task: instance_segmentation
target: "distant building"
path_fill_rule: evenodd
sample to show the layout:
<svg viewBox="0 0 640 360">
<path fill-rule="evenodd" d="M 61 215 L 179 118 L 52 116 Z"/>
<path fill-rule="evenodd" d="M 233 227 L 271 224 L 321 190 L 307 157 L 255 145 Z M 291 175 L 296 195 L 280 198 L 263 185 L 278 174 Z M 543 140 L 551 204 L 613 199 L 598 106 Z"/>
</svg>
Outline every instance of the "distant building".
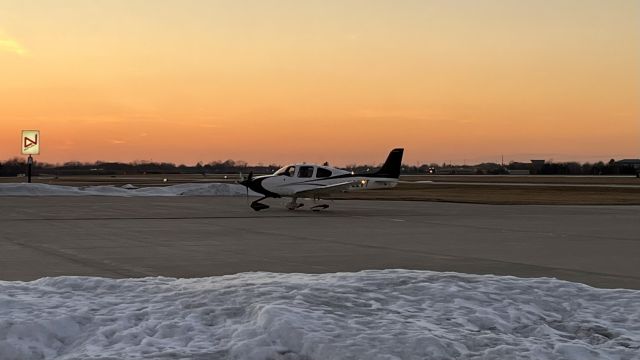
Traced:
<svg viewBox="0 0 640 360">
<path fill-rule="evenodd" d="M 632 167 L 636 169 L 640 169 L 640 159 L 624 159 L 619 161 L 618 160 L 615 164 L 618 166 L 625 167 Z"/>
<path fill-rule="evenodd" d="M 531 160 L 531 168 L 532 166 L 531 173 L 533 174 L 537 174 L 541 173 L 543 168 L 545 164 L 545 160 Z"/>
<path fill-rule="evenodd" d="M 530 163 L 516 162 L 510 162 L 507 169 L 509 175 L 529 175 L 531 172 L 531 168 L 532 168 Z"/>
<path fill-rule="evenodd" d="M 624 160 L 617 161 L 615 164 L 619 171 L 624 174 L 635 173 L 637 177 L 640 177 L 640 159 L 622 159 Z"/>
</svg>

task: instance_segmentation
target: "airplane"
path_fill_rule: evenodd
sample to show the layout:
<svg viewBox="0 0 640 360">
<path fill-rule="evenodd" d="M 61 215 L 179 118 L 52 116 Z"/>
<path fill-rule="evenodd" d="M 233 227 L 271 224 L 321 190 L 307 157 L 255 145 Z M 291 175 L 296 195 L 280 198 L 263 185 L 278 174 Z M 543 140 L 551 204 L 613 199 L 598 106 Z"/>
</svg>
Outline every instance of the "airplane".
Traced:
<svg viewBox="0 0 640 360">
<path fill-rule="evenodd" d="M 305 205 L 297 202 L 297 198 L 313 198 L 315 202 L 321 197 L 340 192 L 373 189 L 391 188 L 397 185 L 399 178 L 404 149 L 396 148 L 391 151 L 382 167 L 376 173 L 366 174 L 358 174 L 333 167 L 308 164 L 296 164 L 284 166 L 271 175 L 258 176 L 254 178 L 252 171 L 246 179 L 242 179 L 238 183 L 255 192 L 264 196 L 254 201 L 250 205 L 253 210 L 258 211 L 269 208 L 269 206 L 260 202 L 268 198 L 290 197 L 292 200 L 285 206 L 290 210 L 295 210 Z M 329 204 L 319 204 L 310 208 L 315 211 L 328 208 Z"/>
</svg>

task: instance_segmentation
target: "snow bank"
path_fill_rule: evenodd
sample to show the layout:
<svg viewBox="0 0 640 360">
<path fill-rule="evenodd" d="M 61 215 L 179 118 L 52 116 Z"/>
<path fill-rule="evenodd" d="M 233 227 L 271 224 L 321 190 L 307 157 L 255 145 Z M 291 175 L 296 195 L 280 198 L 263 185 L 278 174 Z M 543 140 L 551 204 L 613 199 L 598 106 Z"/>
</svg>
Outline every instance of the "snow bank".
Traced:
<svg viewBox="0 0 640 360">
<path fill-rule="evenodd" d="M 126 185 L 122 187 L 110 186 L 95 186 L 77 187 L 43 184 L 29 183 L 21 183 L 17 184 L 0 184 L 0 196 L 246 196 L 246 189 L 243 185 L 220 183 L 192 184 L 183 184 L 160 187 L 156 187 L 136 188 L 130 185 Z M 256 196 L 257 194 L 250 190 L 249 196 Z"/>
<path fill-rule="evenodd" d="M 605 290 L 553 279 L 528 279 L 419 271 L 386 270 L 317 275 L 257 273 L 195 279 L 151 278 L 119 280 L 83 277 L 45 278 L 30 282 L 0 282 L 0 359 L 119 359 L 123 358 L 256 359 L 303 359 L 307 360 L 354 359 L 638 359 L 640 355 L 640 290 Z"/>
</svg>

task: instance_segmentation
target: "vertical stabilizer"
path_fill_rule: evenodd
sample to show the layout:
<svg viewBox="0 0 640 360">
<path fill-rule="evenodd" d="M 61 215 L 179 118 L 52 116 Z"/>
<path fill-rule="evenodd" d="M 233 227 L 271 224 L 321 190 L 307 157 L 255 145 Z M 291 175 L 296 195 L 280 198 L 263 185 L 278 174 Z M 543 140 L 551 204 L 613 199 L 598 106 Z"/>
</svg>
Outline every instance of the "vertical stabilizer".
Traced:
<svg viewBox="0 0 640 360">
<path fill-rule="evenodd" d="M 375 177 L 395 178 L 399 178 L 401 169 L 404 148 L 396 148 L 391 151 L 382 167 L 375 173 L 371 175 Z"/>
</svg>

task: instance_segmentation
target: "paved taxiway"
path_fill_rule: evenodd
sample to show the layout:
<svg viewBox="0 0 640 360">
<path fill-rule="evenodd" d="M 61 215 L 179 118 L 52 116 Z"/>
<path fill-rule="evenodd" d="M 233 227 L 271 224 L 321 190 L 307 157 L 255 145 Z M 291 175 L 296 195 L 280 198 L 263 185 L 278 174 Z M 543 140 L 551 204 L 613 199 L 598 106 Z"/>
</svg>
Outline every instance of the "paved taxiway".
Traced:
<svg viewBox="0 0 640 360">
<path fill-rule="evenodd" d="M 522 206 L 393 201 L 335 201 L 330 209 L 319 213 L 303 210 L 292 212 L 283 209 L 281 200 L 270 201 L 272 208 L 259 213 L 253 212 L 242 198 L 207 197 L 0 197 L 0 280 L 29 280 L 47 276 L 76 275 L 116 277 L 168 276 L 175 277 L 198 277 L 250 271 L 295 272 L 317 273 L 369 269 L 398 268 L 536 277 L 546 276 L 581 282 L 600 287 L 622 287 L 640 289 L 640 206 Z"/>
</svg>

